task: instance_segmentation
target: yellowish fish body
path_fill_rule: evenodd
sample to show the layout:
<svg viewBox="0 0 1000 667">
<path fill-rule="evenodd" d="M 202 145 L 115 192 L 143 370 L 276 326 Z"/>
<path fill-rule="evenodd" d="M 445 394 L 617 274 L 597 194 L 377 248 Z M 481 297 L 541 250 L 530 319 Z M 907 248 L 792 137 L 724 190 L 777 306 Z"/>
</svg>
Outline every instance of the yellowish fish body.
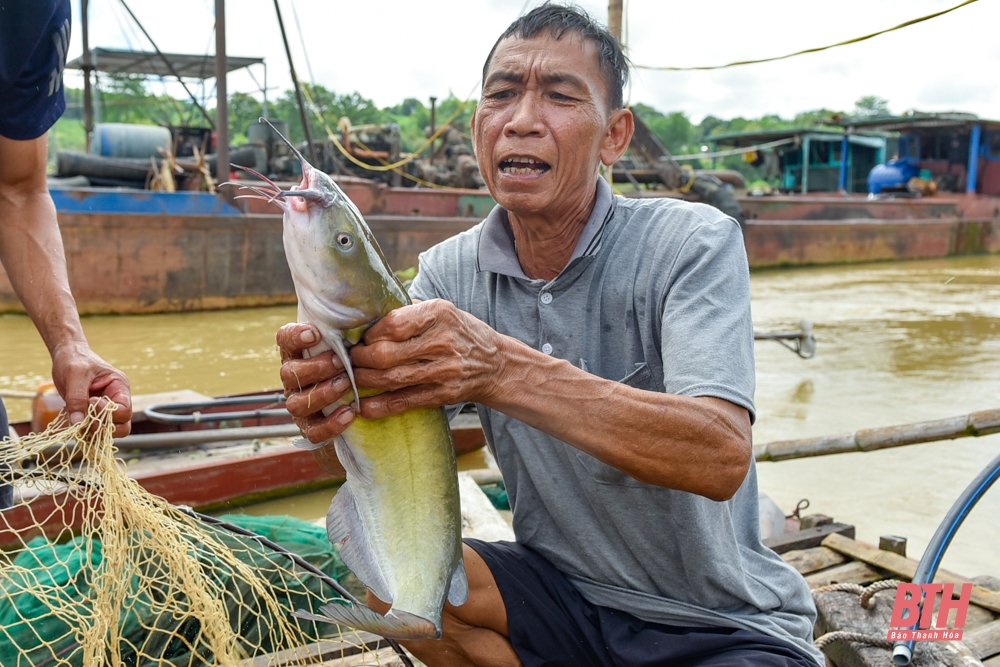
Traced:
<svg viewBox="0 0 1000 667">
<path fill-rule="evenodd" d="M 340 554 L 347 567 L 379 598 L 393 607 L 384 617 L 363 606 L 333 603 L 321 606 L 322 616 L 300 611 L 294 615 L 321 622 L 336 623 L 398 639 L 424 639 L 441 637 L 444 600 L 459 605 L 465 602 L 469 591 L 462 556 L 460 506 L 454 445 L 443 409 L 418 409 L 376 421 L 358 417 L 334 444 L 338 457 L 347 471 L 347 480 L 335 496 L 326 518 L 330 540 L 341 544 Z M 411 303 L 404 289 L 391 271 L 359 211 L 330 177 L 312 167 L 296 152 L 303 166 L 304 181 L 299 188 L 286 191 L 250 188 L 284 208 L 283 243 L 299 302 L 298 321 L 315 324 L 323 339 L 307 352 L 309 356 L 331 349 L 343 360 L 357 398 L 379 392 L 358 392 L 346 349 L 359 341 L 365 330 L 393 309 Z M 323 410 L 329 415 L 337 406 Z"/>
</svg>

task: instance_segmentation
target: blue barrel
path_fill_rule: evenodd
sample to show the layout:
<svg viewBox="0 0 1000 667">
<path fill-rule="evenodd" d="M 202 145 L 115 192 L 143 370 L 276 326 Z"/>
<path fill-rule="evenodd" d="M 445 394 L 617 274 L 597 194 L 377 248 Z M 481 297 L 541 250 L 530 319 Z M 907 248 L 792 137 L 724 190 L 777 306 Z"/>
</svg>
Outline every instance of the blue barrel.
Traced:
<svg viewBox="0 0 1000 667">
<path fill-rule="evenodd" d="M 161 157 L 159 150 L 173 147 L 170 130 L 161 126 L 118 123 L 102 123 L 95 126 L 91 148 L 91 153 L 107 157 L 138 158 Z"/>
<path fill-rule="evenodd" d="M 915 165 L 905 160 L 893 160 L 885 164 L 875 166 L 870 172 L 868 178 L 869 193 L 878 194 L 883 190 L 892 189 L 905 189 L 910 179 L 919 175 L 920 169 Z"/>
</svg>

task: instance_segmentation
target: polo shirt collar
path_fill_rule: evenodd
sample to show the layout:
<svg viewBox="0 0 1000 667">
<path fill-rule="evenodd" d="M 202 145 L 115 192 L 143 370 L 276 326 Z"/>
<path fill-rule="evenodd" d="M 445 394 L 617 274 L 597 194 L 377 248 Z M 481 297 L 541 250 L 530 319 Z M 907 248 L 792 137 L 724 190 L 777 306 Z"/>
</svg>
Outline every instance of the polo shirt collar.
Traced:
<svg viewBox="0 0 1000 667">
<path fill-rule="evenodd" d="M 507 211 L 497 204 L 484 220 L 479 242 L 477 260 L 478 270 L 500 274 L 527 280 L 516 254 L 513 234 L 510 225 Z M 604 230 L 613 213 L 614 207 L 614 197 L 612 189 L 605 179 L 597 178 L 596 197 L 593 209 L 576 246 L 570 262 L 584 256 L 595 255 L 599 249 Z"/>
</svg>

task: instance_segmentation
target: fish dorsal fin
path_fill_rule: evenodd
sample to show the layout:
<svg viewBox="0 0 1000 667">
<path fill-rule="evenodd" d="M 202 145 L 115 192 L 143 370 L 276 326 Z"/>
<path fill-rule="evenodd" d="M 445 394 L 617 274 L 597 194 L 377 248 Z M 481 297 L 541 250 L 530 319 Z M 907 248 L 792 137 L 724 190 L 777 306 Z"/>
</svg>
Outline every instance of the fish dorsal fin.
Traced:
<svg viewBox="0 0 1000 667">
<path fill-rule="evenodd" d="M 449 586 L 447 599 L 449 603 L 455 606 L 461 606 L 468 600 L 469 589 L 466 571 L 464 566 L 464 562 L 460 562 L 453 573 Z"/>
<path fill-rule="evenodd" d="M 341 464 L 347 473 L 349 479 L 353 482 L 368 485 L 372 483 L 372 479 L 362 468 L 359 464 L 351 448 L 342 437 L 337 437 L 335 441 L 335 448 L 337 456 Z"/>
<path fill-rule="evenodd" d="M 349 485 L 344 484 L 333 499 L 327 514 L 327 533 L 331 542 L 341 543 L 340 556 L 344 563 L 366 587 L 370 589 L 382 601 L 391 604 L 393 597 L 371 546 L 367 529 L 362 521 L 357 502 Z"/>
</svg>

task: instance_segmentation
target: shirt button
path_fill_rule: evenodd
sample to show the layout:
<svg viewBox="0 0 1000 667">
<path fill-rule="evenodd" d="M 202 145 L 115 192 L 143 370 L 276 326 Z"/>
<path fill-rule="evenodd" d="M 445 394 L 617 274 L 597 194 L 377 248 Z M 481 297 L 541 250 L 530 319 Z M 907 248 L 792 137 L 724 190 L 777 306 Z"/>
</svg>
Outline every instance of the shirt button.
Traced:
<svg viewBox="0 0 1000 667">
<path fill-rule="evenodd" d="M 548 343 L 544 343 L 541 349 L 544 354 L 549 355 L 552 353 L 553 349 L 552 345 Z"/>
<path fill-rule="evenodd" d="M 553 299 L 552 293 L 544 292 L 546 293 L 542 293 L 540 299 L 541 303 L 547 305 L 551 303 Z"/>
</svg>

